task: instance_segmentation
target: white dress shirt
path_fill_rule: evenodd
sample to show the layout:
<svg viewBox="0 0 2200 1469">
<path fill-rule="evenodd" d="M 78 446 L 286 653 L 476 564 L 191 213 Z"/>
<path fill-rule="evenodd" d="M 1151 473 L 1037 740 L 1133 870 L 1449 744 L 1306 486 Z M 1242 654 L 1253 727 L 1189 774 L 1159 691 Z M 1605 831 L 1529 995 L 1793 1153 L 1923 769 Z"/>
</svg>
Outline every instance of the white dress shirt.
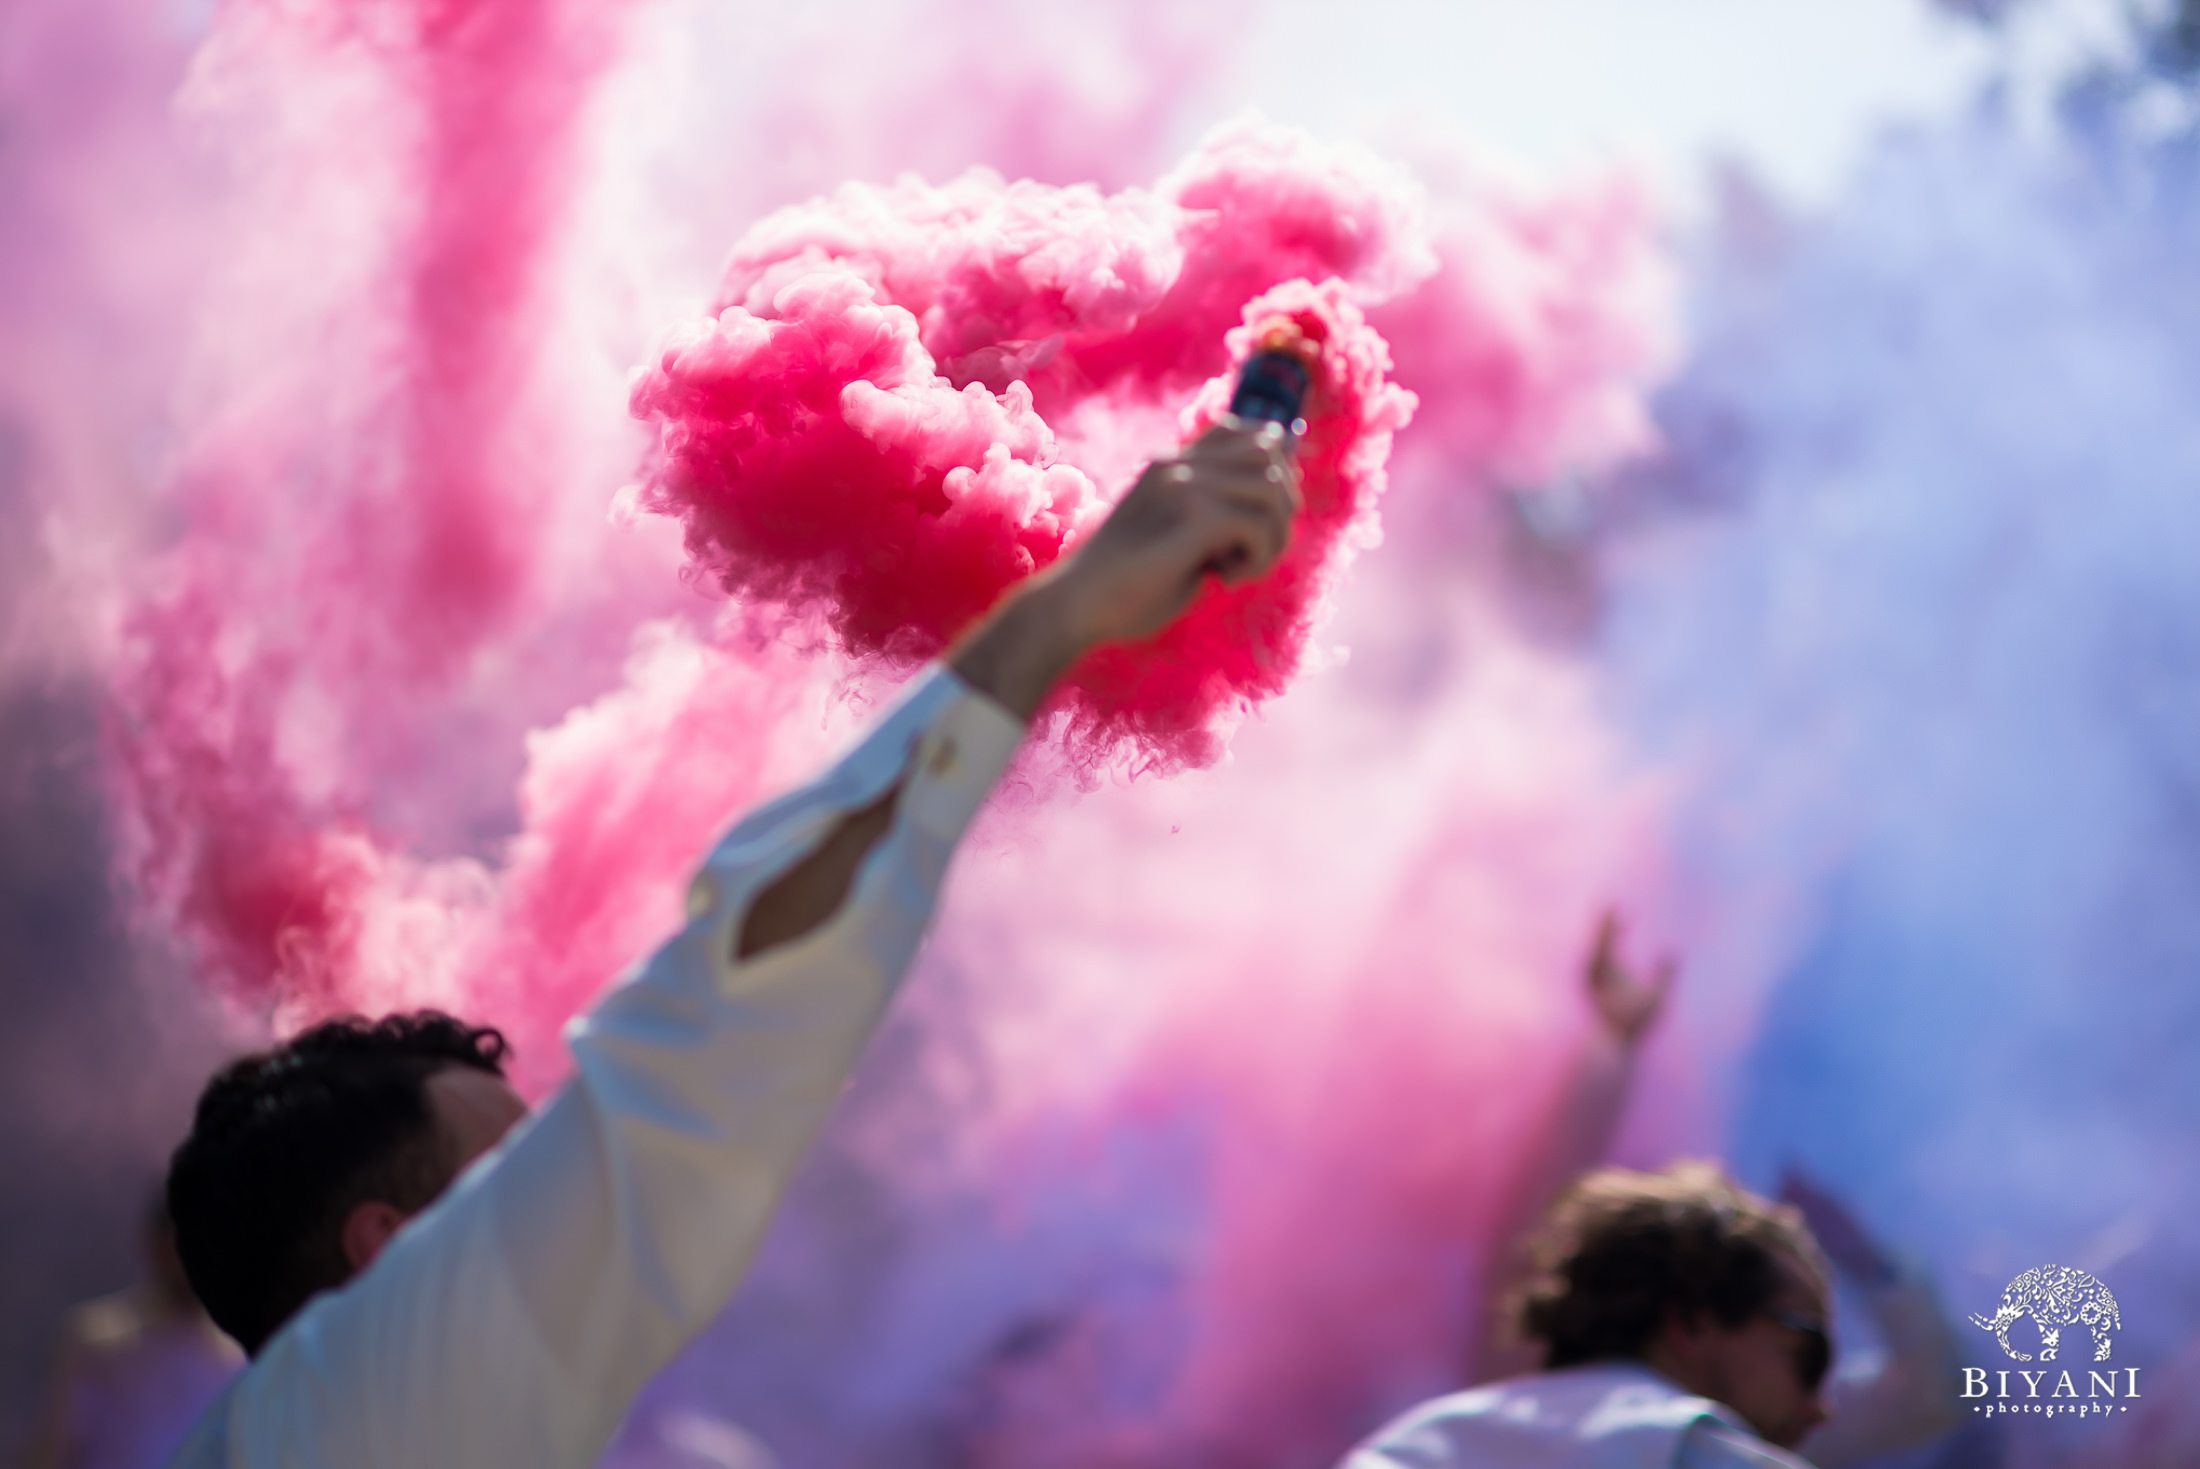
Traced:
<svg viewBox="0 0 2200 1469">
<path fill-rule="evenodd" d="M 1687 1393 L 1640 1363 L 1602 1363 L 1506 1380 L 1424 1403 L 1384 1428 L 1348 1456 L 1341 1469 L 1809 1469 L 1807 1463 L 1758 1439 L 1726 1406 Z"/>
<path fill-rule="evenodd" d="M 918 948 L 954 847 L 1023 738 L 1023 725 L 997 704 L 935 669 L 853 751 L 815 783 L 749 814 L 716 845 L 693 882 L 687 926 L 568 1030 L 575 1072 L 550 1102 L 402 1231 L 371 1267 L 343 1289 L 317 1297 L 278 1333 L 193 1432 L 174 1462 L 185 1469 L 583 1468 L 596 1462 L 642 1384 L 723 1307 L 752 1260 L 775 1208 Z M 815 932 L 736 962 L 738 928 L 756 894 L 814 850 L 846 814 L 868 806 L 901 781 L 892 827 L 867 856 L 844 906 Z"/>
</svg>

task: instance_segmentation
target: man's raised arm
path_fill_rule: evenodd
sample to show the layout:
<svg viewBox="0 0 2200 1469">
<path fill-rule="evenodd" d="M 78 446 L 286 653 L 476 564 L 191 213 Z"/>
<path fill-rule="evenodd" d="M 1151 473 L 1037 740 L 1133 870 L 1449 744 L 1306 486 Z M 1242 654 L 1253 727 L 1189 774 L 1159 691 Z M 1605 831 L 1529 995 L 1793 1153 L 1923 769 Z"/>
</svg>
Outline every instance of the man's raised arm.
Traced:
<svg viewBox="0 0 2200 1469">
<path fill-rule="evenodd" d="M 1055 568 L 1009 596 L 848 755 L 813 783 L 746 816 L 713 849 L 691 886 L 687 926 L 569 1031 L 576 1072 L 550 1103 L 410 1224 L 344 1289 L 318 1297 L 277 1334 L 179 1458 L 184 1465 L 570 1466 L 593 1464 L 643 1382 L 723 1307 L 753 1257 L 795 1167 L 827 1116 L 923 936 L 951 853 L 1055 681 L 1091 646 L 1152 635 L 1187 608 L 1204 577 L 1257 578 L 1282 554 L 1298 499 L 1281 438 L 1216 429 L 1178 459 L 1153 465 L 1100 529 Z"/>
</svg>

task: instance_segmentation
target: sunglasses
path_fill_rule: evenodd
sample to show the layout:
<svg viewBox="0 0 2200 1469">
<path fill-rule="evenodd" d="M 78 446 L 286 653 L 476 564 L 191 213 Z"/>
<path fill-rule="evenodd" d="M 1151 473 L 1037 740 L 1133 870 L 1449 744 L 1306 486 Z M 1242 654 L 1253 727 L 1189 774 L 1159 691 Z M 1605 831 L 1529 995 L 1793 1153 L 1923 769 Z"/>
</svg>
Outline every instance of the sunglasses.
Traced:
<svg viewBox="0 0 2200 1469">
<path fill-rule="evenodd" d="M 1831 1340 L 1825 1325 L 1817 1319 L 1796 1313 L 1781 1311 L 1766 1311 L 1765 1315 L 1777 1324 L 1801 1335 L 1794 1366 L 1805 1390 L 1814 1392 L 1820 1387 L 1832 1363 L 1833 1349 Z"/>
</svg>

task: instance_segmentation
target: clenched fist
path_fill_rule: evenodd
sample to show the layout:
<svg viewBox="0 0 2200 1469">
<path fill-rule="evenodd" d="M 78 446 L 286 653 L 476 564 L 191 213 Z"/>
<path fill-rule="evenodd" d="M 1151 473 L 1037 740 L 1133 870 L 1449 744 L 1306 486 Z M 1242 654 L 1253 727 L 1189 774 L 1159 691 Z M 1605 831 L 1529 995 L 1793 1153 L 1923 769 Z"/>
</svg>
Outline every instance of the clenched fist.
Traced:
<svg viewBox="0 0 2200 1469">
<path fill-rule="evenodd" d="M 1053 684 L 1078 656 L 1097 645 L 1152 637 L 1185 612 L 1208 574 L 1236 583 L 1265 574 L 1283 553 L 1301 500 L 1287 435 L 1274 423 L 1248 427 L 1232 420 L 1209 430 L 1179 456 L 1151 464 L 1102 525 L 1061 562 L 1020 588 L 951 654 L 950 664 L 962 679 L 1028 720 Z"/>
</svg>

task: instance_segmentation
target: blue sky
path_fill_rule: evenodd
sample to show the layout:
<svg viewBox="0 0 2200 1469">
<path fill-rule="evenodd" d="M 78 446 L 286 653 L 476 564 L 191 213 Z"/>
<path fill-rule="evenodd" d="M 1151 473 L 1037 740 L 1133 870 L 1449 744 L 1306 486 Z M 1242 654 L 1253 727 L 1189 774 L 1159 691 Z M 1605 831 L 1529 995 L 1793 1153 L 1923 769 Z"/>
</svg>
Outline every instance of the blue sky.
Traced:
<svg viewBox="0 0 2200 1469">
<path fill-rule="evenodd" d="M 1251 100 L 1271 115 L 1327 133 L 1379 138 L 1404 115 L 1437 121 L 1488 148 L 1540 169 L 1629 155 L 1652 169 L 1685 206 L 1708 155 L 1743 156 L 1782 194 L 1804 205 L 1828 199 L 1869 140 L 1888 122 L 1943 117 L 1960 108 L 1997 72 L 2012 71 L 2022 80 L 2060 71 L 2072 55 L 2114 46 L 2120 0 L 2034 0 L 2005 37 L 1993 37 L 1918 0 L 1356 0 L 1340 28 L 1336 0 L 1270 0 L 1252 31 L 1257 57 L 1240 73 Z"/>
</svg>

